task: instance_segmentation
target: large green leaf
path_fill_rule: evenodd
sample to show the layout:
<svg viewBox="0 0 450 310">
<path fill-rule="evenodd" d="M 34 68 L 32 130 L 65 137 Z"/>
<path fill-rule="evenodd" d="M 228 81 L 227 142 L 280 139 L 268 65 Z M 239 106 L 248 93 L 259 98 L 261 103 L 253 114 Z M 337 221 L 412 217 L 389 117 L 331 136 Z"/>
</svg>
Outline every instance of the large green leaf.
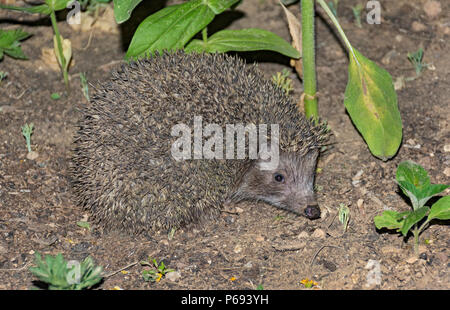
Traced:
<svg viewBox="0 0 450 310">
<path fill-rule="evenodd" d="M 129 19 L 133 10 L 142 0 L 113 0 L 114 8 L 114 13 L 116 21 L 119 24 L 124 22 Z"/>
<path fill-rule="evenodd" d="M 62 10 L 66 8 L 68 3 L 74 1 L 72 0 L 45 0 L 45 2 L 51 10 L 56 11 Z"/>
<path fill-rule="evenodd" d="M 350 52 L 349 79 L 345 93 L 345 98 L 344 103 L 349 114 L 353 122 L 364 138 L 370 149 L 373 155 L 383 160 L 387 160 L 395 155 L 401 143 L 402 137 L 402 123 L 397 103 L 397 96 L 389 73 L 353 48 Z"/>
<path fill-rule="evenodd" d="M 377 216 L 374 217 L 374 222 L 377 229 L 385 228 L 392 229 L 400 229 L 403 225 L 403 217 L 408 214 L 410 213 L 410 211 L 406 212 L 399 213 L 395 211 L 389 210 L 385 210 L 381 215 Z"/>
<path fill-rule="evenodd" d="M 283 39 L 272 32 L 260 29 L 243 29 L 241 30 L 223 30 L 216 33 L 208 38 L 207 42 L 200 40 L 194 40 L 185 47 L 186 52 L 207 52 L 212 53 L 217 52 L 240 51 L 245 51 L 268 50 L 278 52 L 292 58 L 300 58 L 300 53 L 287 42 Z"/>
<path fill-rule="evenodd" d="M 410 214 L 406 217 L 400 230 L 403 235 L 406 236 L 408 232 L 413 225 L 417 223 L 424 218 L 429 210 L 429 208 L 425 206 L 423 206 L 409 213 Z"/>
<path fill-rule="evenodd" d="M 434 203 L 428 216 L 429 220 L 434 219 L 449 220 L 450 218 L 450 196 L 445 196 L 440 199 L 435 203 Z"/>
<path fill-rule="evenodd" d="M 167 7 L 146 18 L 138 27 L 133 37 L 125 58 L 133 58 L 147 55 L 157 51 L 181 49 L 193 36 L 208 25 L 213 19 L 215 15 L 205 1 L 199 0 L 195 0 L 181 4 Z"/>
<path fill-rule="evenodd" d="M 414 209 L 417 209 L 425 205 L 428 200 L 435 195 L 443 191 L 450 186 L 442 184 L 431 184 L 427 171 L 419 165 L 411 161 L 405 161 L 400 163 L 397 169 L 396 176 L 397 181 L 404 194 L 410 198 Z"/>
<path fill-rule="evenodd" d="M 0 61 L 3 57 L 3 53 L 4 53 L 14 58 L 21 59 L 27 59 L 26 55 L 25 55 L 21 49 L 19 41 L 24 39 L 30 36 L 30 34 L 25 32 L 20 29 L 10 30 L 0 30 Z"/>
</svg>

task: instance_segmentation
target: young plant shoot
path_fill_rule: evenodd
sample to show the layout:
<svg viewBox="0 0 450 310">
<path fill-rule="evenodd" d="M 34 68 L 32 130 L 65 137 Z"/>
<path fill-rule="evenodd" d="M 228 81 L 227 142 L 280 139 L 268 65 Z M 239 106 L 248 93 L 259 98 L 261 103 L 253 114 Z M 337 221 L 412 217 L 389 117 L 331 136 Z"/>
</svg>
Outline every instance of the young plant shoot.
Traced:
<svg viewBox="0 0 450 310">
<path fill-rule="evenodd" d="M 438 184 L 431 184 L 427 171 L 417 164 L 411 161 L 406 161 L 399 164 L 396 175 L 397 182 L 403 193 L 410 199 L 412 206 L 412 211 L 399 212 L 391 210 L 384 211 L 381 215 L 375 216 L 374 220 L 375 226 L 379 229 L 384 228 L 391 229 L 395 229 L 406 237 L 410 230 L 414 237 L 414 251 L 417 257 L 419 254 L 419 235 L 427 227 L 432 219 L 446 220 L 450 220 L 450 196 L 446 196 L 440 199 L 431 206 L 431 208 L 425 205 L 429 199 L 447 189 L 450 185 Z"/>
</svg>

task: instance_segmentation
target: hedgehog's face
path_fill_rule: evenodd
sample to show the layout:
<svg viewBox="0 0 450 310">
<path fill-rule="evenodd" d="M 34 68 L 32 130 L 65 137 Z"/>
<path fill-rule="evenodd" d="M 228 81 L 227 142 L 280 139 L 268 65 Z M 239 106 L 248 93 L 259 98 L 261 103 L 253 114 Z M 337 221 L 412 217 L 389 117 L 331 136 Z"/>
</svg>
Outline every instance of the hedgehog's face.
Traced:
<svg viewBox="0 0 450 310">
<path fill-rule="evenodd" d="M 241 179 L 234 192 L 231 196 L 231 201 L 236 202 L 246 200 L 263 201 L 274 206 L 305 216 L 310 219 L 315 219 L 320 217 L 320 210 L 316 202 L 313 187 L 318 150 L 312 150 L 303 157 L 293 153 L 281 153 L 280 155 L 278 167 L 271 170 L 265 170 L 264 160 L 257 160 L 252 163 Z"/>
</svg>

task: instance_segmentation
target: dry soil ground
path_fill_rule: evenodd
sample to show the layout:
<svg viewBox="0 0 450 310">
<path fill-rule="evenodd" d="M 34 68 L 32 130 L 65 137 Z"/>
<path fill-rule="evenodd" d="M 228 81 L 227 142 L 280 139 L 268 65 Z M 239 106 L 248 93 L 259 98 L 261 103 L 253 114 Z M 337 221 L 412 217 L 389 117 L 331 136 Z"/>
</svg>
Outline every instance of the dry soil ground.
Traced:
<svg viewBox="0 0 450 310">
<path fill-rule="evenodd" d="M 302 279 L 313 279 L 321 289 L 449 289 L 449 228 L 446 222 L 434 222 L 421 236 L 421 259 L 413 258 L 412 238 L 405 239 L 398 234 L 375 230 L 373 217 L 386 209 L 405 210 L 411 208 L 400 194 L 395 179 L 396 168 L 402 160 L 413 160 L 427 169 L 433 183 L 449 183 L 450 141 L 449 130 L 450 66 L 449 41 L 450 29 L 450 1 L 439 0 L 440 9 L 424 5 L 430 1 L 382 0 L 381 24 L 367 25 L 363 14 L 362 29 L 355 25 L 351 7 L 364 0 L 341 0 L 338 8 L 339 20 L 354 46 L 364 54 L 388 70 L 398 84 L 399 106 L 403 120 L 403 143 L 396 157 L 386 163 L 374 158 L 352 124 L 343 105 L 348 63 L 346 51 L 320 9 L 317 21 L 317 67 L 320 95 L 320 113 L 328 121 L 333 133 L 333 146 L 319 159 L 316 186 L 323 214 L 319 220 L 310 221 L 263 204 L 239 206 L 241 212 L 223 214 L 220 219 L 201 228 L 178 230 L 170 241 L 166 232 L 132 237 L 103 233 L 95 227 L 90 231 L 77 225 L 80 220 L 89 220 L 89 214 L 73 203 L 68 182 L 68 170 L 72 138 L 78 114 L 76 107 L 87 104 L 81 92 L 79 74 L 86 71 L 87 79 L 94 84 L 107 80 L 111 69 L 122 60 L 136 22 L 165 5 L 163 0 L 139 6 L 132 18 L 135 22 L 116 27 L 111 18 L 101 27 L 84 31 L 71 29 L 62 17 L 59 24 L 63 36 L 72 40 L 73 62 L 70 72 L 72 91 L 66 95 L 60 72 L 51 69 L 52 59 L 44 56 L 45 50 L 52 47 L 52 31 L 48 19 L 16 12 L 0 11 L 0 27 L 10 29 L 21 28 L 34 35 L 21 44 L 29 60 L 21 61 L 6 57 L 0 62 L 0 70 L 9 74 L 0 87 L 0 289 L 29 289 L 34 278 L 27 269 L 33 262 L 33 252 L 49 254 L 63 253 L 66 259 L 82 259 L 89 255 L 109 274 L 137 261 L 151 257 L 176 270 L 178 276 L 155 283 L 142 281 L 143 267 L 137 264 L 106 278 L 99 288 L 148 289 L 255 289 L 259 284 L 265 289 L 302 289 Z M 210 31 L 224 27 L 231 29 L 258 27 L 270 30 L 289 40 L 289 34 L 281 7 L 273 0 L 246 0 L 234 11 L 221 16 Z M 289 66 L 289 60 L 274 53 L 242 53 L 249 62 L 258 61 L 267 78 Z M 406 56 L 420 47 L 425 51 L 424 62 L 430 65 L 419 78 L 401 84 L 401 78 L 413 77 L 415 73 Z M 39 154 L 35 160 L 29 160 L 20 127 L 31 122 L 35 125 L 31 147 Z M 345 233 L 336 216 L 340 203 L 350 206 L 351 217 L 348 229 Z M 302 84 L 293 72 L 294 88 L 293 96 L 299 98 L 302 92 Z M 51 100 L 50 95 L 55 92 L 62 94 L 60 100 Z M 289 8 L 298 16 L 298 4 Z M 378 269 L 380 278 L 371 282 Z M 22 5 L 22 1 L 7 1 Z"/>
</svg>

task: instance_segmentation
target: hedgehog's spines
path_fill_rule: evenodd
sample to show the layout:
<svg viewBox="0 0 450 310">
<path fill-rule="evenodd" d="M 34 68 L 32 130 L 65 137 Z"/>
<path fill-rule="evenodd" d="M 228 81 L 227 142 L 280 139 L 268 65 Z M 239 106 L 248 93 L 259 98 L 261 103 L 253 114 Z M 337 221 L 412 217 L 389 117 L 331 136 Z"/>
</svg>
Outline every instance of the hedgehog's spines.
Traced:
<svg viewBox="0 0 450 310">
<path fill-rule="evenodd" d="M 265 80 L 255 65 L 246 66 L 240 58 L 219 54 L 188 54 L 178 51 L 135 61 L 114 71 L 109 82 L 99 86 L 89 105 L 81 109 L 81 117 L 75 139 L 72 173 L 74 192 L 79 204 L 92 211 L 95 221 L 109 229 L 117 229 L 133 233 L 154 229 L 178 227 L 189 223 L 209 220 L 217 216 L 224 200 L 236 181 L 246 161 L 232 160 L 198 160 L 174 161 L 170 154 L 170 146 L 176 138 L 171 136 L 171 126 L 182 123 L 191 126 L 195 116 L 202 115 L 203 124 L 213 123 L 221 125 L 241 123 L 246 124 L 280 124 L 280 150 L 302 154 L 311 149 L 320 148 L 327 136 L 321 125 L 316 125 L 298 113 L 296 105 L 270 81 Z"/>
</svg>

